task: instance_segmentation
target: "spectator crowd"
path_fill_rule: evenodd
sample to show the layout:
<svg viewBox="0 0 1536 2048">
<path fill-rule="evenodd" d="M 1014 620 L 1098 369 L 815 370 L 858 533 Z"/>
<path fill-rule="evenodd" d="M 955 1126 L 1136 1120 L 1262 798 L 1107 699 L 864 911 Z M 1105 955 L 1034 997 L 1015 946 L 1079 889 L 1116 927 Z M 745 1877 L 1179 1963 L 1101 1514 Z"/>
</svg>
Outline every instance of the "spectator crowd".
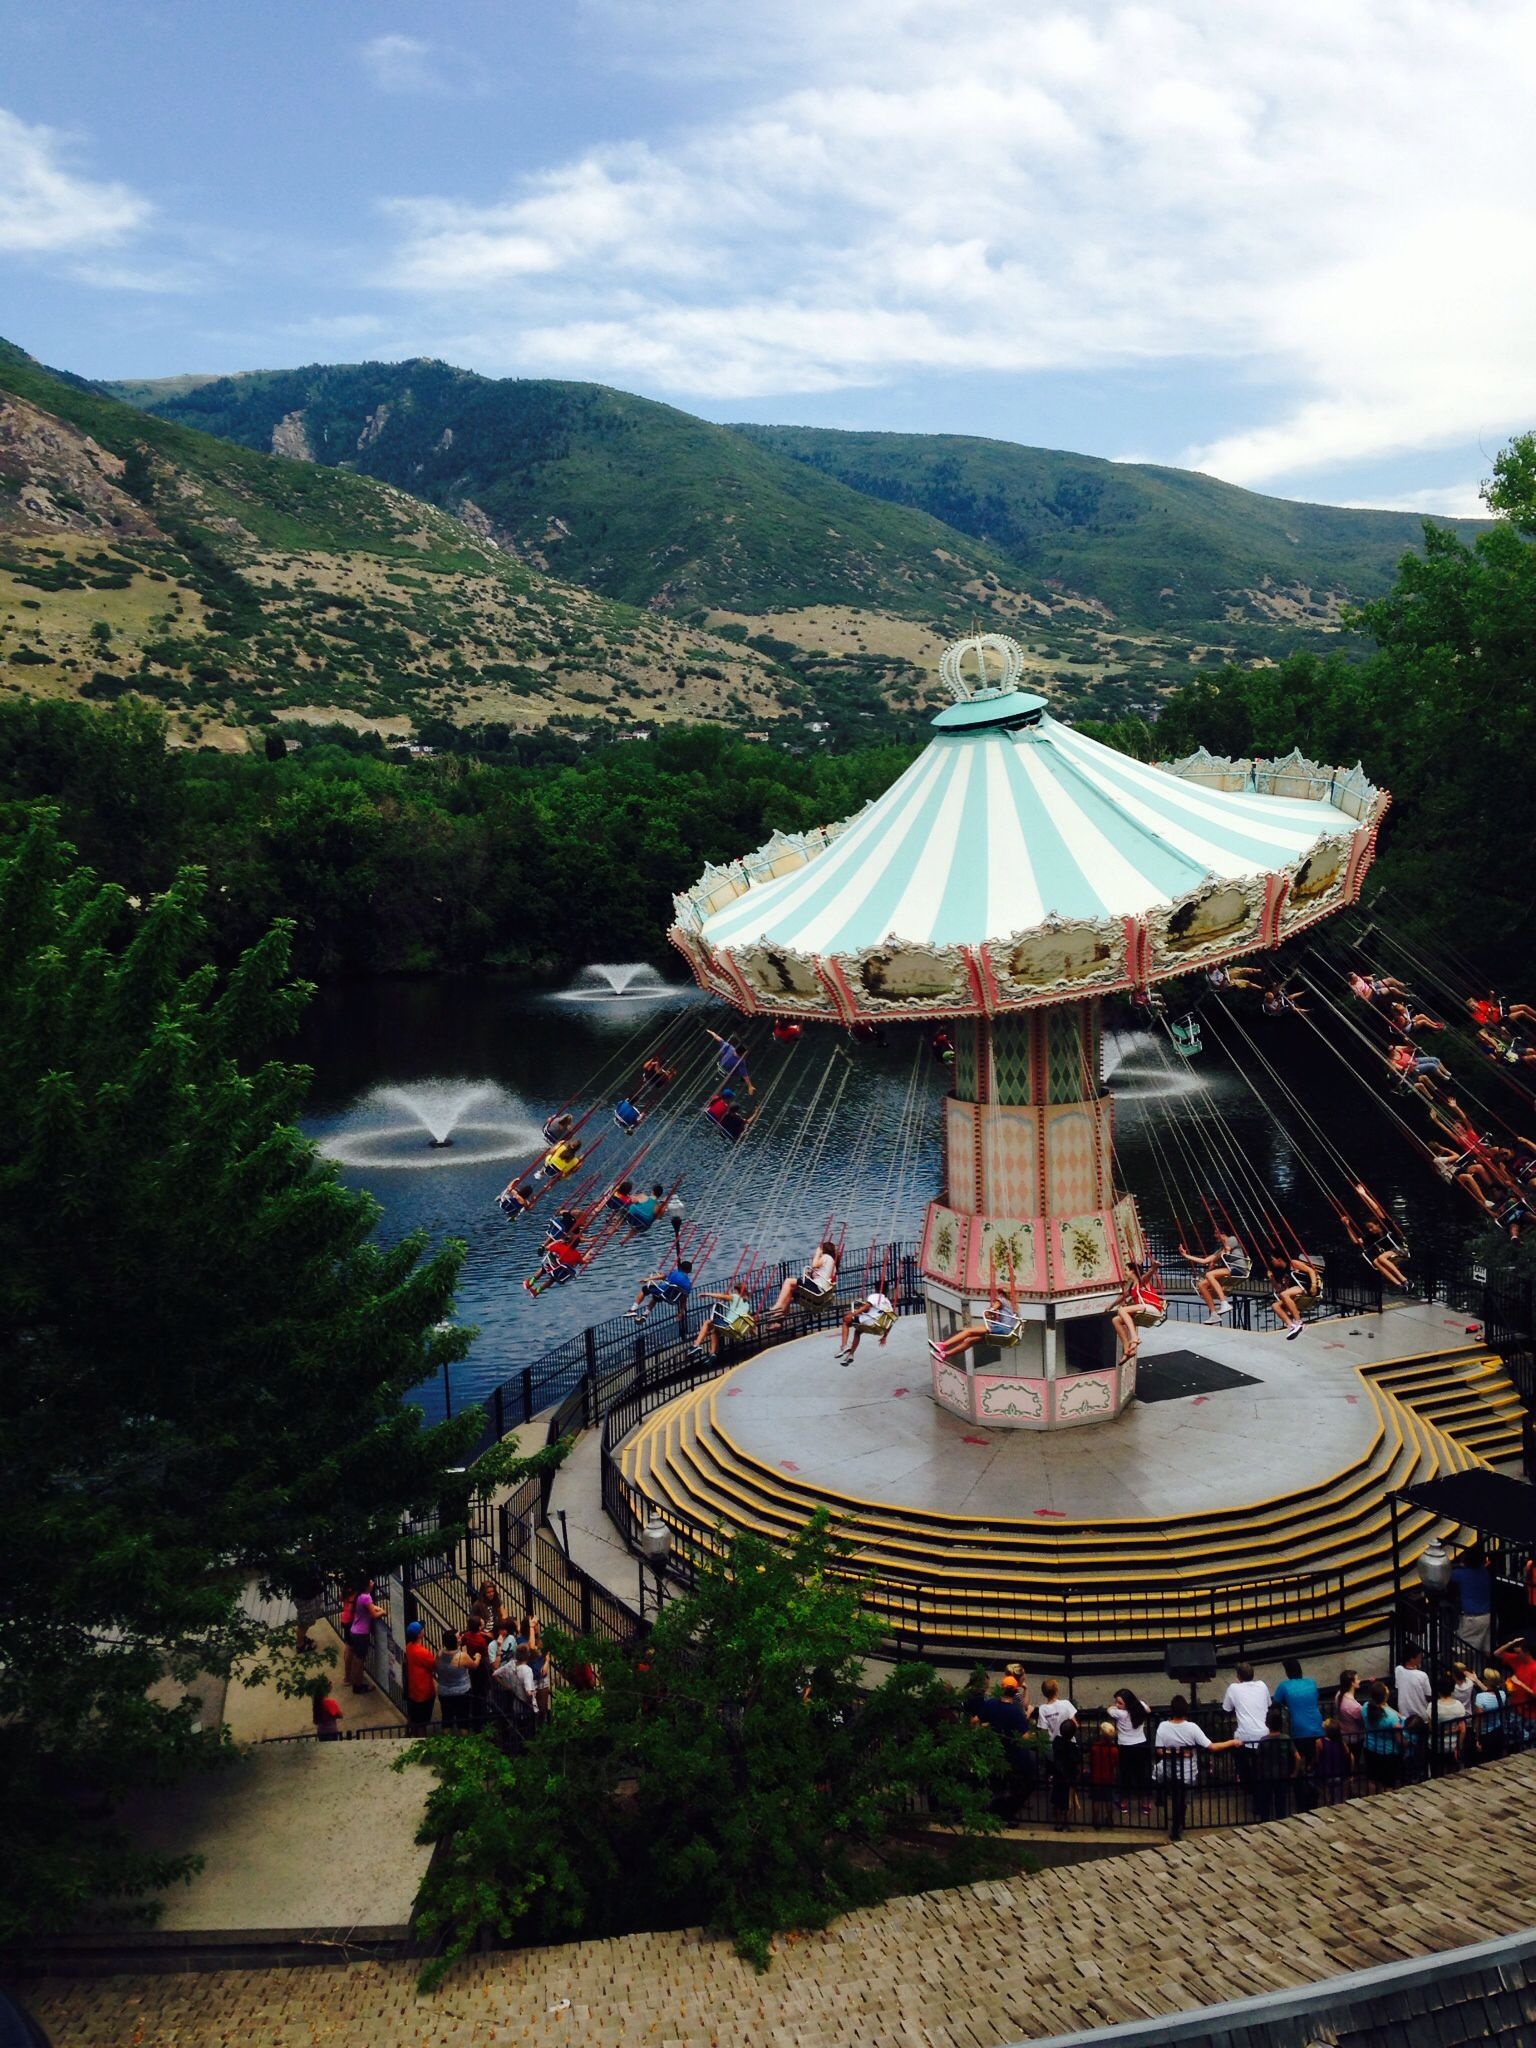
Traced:
<svg viewBox="0 0 1536 2048">
<path fill-rule="evenodd" d="M 1006 1821 L 1039 1815 L 1042 1799 L 1056 1825 L 1166 1824 L 1172 1840 L 1183 1834 L 1192 1793 L 1201 1786 L 1218 1802 L 1210 1817 L 1225 1823 L 1262 1822 L 1498 1757 L 1536 1743 L 1536 1661 L 1522 1637 L 1503 1644 L 1482 1668 L 1460 1661 L 1431 1676 L 1416 1645 L 1407 1645 L 1389 1680 L 1346 1668 L 1327 1691 L 1292 1657 L 1274 1685 L 1240 1662 L 1218 1705 L 1195 1709 L 1183 1693 L 1154 1709 L 1131 1687 L 1116 1689 L 1106 1708 L 1080 1709 L 1053 1678 L 1044 1679 L 1035 1702 L 1022 1664 L 1011 1664 L 995 1684 L 978 1670 L 964 1704 L 971 1721 L 994 1731 L 1000 1744 L 998 1809 Z M 1203 1759 L 1226 1752 L 1232 1763 L 1206 1774 Z"/>
</svg>

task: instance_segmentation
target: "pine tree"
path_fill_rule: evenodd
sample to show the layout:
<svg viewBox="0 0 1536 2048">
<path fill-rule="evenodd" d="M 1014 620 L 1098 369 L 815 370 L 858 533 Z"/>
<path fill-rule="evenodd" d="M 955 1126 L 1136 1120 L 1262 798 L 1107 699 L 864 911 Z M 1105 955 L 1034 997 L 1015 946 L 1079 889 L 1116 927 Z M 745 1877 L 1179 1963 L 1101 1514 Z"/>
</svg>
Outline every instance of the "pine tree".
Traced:
<svg viewBox="0 0 1536 2048">
<path fill-rule="evenodd" d="M 374 1246 L 375 1203 L 345 1188 L 294 1125 L 307 1074 L 262 1052 L 290 1032 L 309 991 L 288 977 L 289 928 L 278 924 L 221 979 L 206 959 L 205 878 L 193 869 L 144 905 L 78 866 L 45 813 L 0 863 L 0 1467 L 0 1631 L 6 1667 L 0 1770 L 7 1853 L 0 1865 L 0 1942 L 64 1926 L 86 1900 L 142 1901 L 183 1867 L 135 1853 L 110 1819 L 115 1796 L 220 1758 L 221 1737 L 199 1732 L 196 1700 L 161 1682 L 221 1673 L 264 1644 L 240 1597 L 249 1583 L 294 1591 L 319 1570 L 383 1569 L 402 1553 L 400 1514 L 436 1503 L 445 1467 L 461 1465 L 481 1426 L 478 1411 L 429 1428 L 410 1392 L 466 1349 L 470 1333 L 447 1325 L 463 1247 Z"/>
</svg>

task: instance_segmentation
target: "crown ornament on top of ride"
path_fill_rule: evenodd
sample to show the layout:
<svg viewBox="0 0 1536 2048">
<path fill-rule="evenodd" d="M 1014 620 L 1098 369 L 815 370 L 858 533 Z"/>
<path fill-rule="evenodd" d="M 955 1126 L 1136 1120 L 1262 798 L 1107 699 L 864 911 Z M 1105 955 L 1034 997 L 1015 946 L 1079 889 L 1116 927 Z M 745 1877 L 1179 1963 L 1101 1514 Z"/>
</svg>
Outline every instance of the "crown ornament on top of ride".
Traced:
<svg viewBox="0 0 1536 2048">
<path fill-rule="evenodd" d="M 1022 648 L 1011 638 L 997 633 L 981 633 L 957 640 L 944 650 L 939 663 L 940 679 L 956 703 L 1008 694 L 1017 688 L 1024 674 L 1025 658 Z M 989 656 L 997 663 L 998 672 L 995 677 L 988 671 Z M 974 676 L 969 678 L 965 672 L 968 658 L 974 662 Z"/>
</svg>

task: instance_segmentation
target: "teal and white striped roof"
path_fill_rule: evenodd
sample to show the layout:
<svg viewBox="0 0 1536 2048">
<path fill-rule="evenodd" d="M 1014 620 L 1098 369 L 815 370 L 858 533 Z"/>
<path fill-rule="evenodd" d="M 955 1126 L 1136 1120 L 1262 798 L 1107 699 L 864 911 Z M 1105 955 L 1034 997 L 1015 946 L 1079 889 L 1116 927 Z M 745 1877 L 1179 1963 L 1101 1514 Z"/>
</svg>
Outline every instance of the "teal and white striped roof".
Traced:
<svg viewBox="0 0 1536 2048">
<path fill-rule="evenodd" d="M 941 714 L 935 739 L 889 791 L 850 821 L 784 860 L 794 842 L 779 839 L 735 871 L 735 888 L 711 889 L 711 876 L 679 902 L 680 921 L 713 949 L 762 944 L 804 955 L 854 955 L 891 942 L 943 947 L 999 941 L 1056 920 L 1087 921 L 1134 916 L 1186 898 L 1204 882 L 1257 877 L 1292 867 L 1323 839 L 1355 833 L 1375 791 L 1358 771 L 1347 777 L 1296 758 L 1277 764 L 1231 764 L 1200 755 L 1175 767 L 1142 765 L 1044 713 L 1041 700 L 1014 692 L 979 698 Z M 1262 781 L 1308 794 L 1275 796 L 1255 785 Z"/>
</svg>

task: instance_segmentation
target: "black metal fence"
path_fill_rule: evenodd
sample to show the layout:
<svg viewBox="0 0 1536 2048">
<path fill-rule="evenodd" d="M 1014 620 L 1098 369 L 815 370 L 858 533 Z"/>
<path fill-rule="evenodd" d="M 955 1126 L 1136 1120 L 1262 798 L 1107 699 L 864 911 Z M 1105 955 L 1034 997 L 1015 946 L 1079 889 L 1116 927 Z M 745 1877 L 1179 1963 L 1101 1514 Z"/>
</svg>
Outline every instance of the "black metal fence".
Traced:
<svg viewBox="0 0 1536 2048">
<path fill-rule="evenodd" d="M 642 1324 L 625 1314 L 591 1326 L 562 1343 L 482 1396 L 488 1422 L 471 1460 L 549 1407 L 580 1394 L 583 1426 L 595 1426 L 613 1397 L 654 1358 L 667 1356 L 696 1336 L 708 1310 L 692 1300 L 682 1309 L 657 1304 Z M 808 1323 L 802 1310 L 781 1332 L 761 1333 L 751 1344 L 735 1347 L 735 1358 L 836 1321 L 847 1305 L 880 1279 L 901 1314 L 916 1312 L 924 1306 L 917 1240 L 902 1240 L 872 1249 L 859 1248 L 846 1254 L 835 1308 Z M 786 1280 L 800 1272 L 802 1261 L 786 1261 L 752 1273 L 752 1292 L 760 1306 L 770 1303 Z"/>
<path fill-rule="evenodd" d="M 1453 1774 L 1519 1752 L 1536 1744 L 1536 1721 L 1507 1706 L 1430 1726 L 1415 1724 L 1347 1742 L 1341 1738 L 1294 1739 L 1283 1730 L 1267 1742 L 1239 1749 L 1158 1751 L 1156 1737 L 1167 1710 L 1150 1710 L 1145 1743 L 1122 1746 L 1101 1708 L 1078 1704 L 1080 1742 L 1063 1752 L 1039 1734 L 1001 1747 L 1006 1766 L 996 1799 L 999 1812 L 1010 1823 L 1055 1826 L 1062 1830 L 1164 1834 L 1253 1824 L 1328 1808 L 1395 1788 Z M 1234 1722 L 1217 1707 L 1199 1707 L 1189 1714 L 1214 1743 L 1231 1739 Z"/>
<path fill-rule="evenodd" d="M 862 1594 L 895 1656 L 974 1656 L 984 1614 L 1011 1648 L 1067 1672 L 1136 1667 L 1148 1642 L 1184 1637 L 1213 1641 L 1223 1660 L 1336 1641 L 1343 1626 L 1343 1586 L 1336 1572 L 1109 1592 L 980 1579 L 963 1589 L 884 1574 Z M 706 1559 L 723 1553 L 726 1540 L 717 1527 L 643 1495 L 625 1479 L 615 1453 L 618 1445 L 650 1411 L 751 1354 L 834 1325 L 867 1283 L 865 1258 L 856 1254 L 834 1301 L 819 1309 L 796 1308 L 780 1327 L 723 1343 L 715 1358 L 693 1347 L 703 1310 L 658 1308 L 644 1326 L 622 1316 L 581 1332 L 492 1391 L 482 1449 L 551 1406 L 546 1441 L 602 1427 L 601 1483 L 604 1511 L 637 1555 L 644 1523 L 658 1513 L 672 1534 L 669 1579 L 686 1587 Z M 439 1628 L 464 1628 L 478 1584 L 493 1579 L 510 1603 L 536 1608 L 567 1633 L 630 1641 L 642 1625 L 640 1613 L 570 1559 L 547 1523 L 551 1479 L 531 1480 L 497 1505 L 472 1504 L 467 1534 L 415 1569 L 401 1587 L 408 1616 L 420 1608 Z M 1536 1406 L 1532 1287 L 1528 1281 L 1495 1279 L 1466 1261 L 1418 1274 L 1416 1291 L 1468 1315 L 1502 1356 L 1526 1405 L 1527 1471 L 1531 1471 L 1531 1412 Z M 1325 1282 L 1316 1315 L 1380 1312 L 1382 1282 L 1348 1247 L 1318 1252 Z M 924 1304 L 917 1243 L 907 1239 L 870 1254 L 901 1314 L 920 1313 Z M 1151 1232 L 1148 1246 L 1161 1267 L 1172 1318 L 1194 1320 L 1206 1313 L 1193 1288 L 1197 1275 L 1173 1243 Z M 1267 1286 L 1227 1286 L 1234 1328 L 1266 1330 L 1277 1326 Z M 756 1279 L 763 1302 L 798 1269 L 787 1261 Z M 375 1675 L 395 1692 L 399 1686 L 381 1655 Z"/>
</svg>

